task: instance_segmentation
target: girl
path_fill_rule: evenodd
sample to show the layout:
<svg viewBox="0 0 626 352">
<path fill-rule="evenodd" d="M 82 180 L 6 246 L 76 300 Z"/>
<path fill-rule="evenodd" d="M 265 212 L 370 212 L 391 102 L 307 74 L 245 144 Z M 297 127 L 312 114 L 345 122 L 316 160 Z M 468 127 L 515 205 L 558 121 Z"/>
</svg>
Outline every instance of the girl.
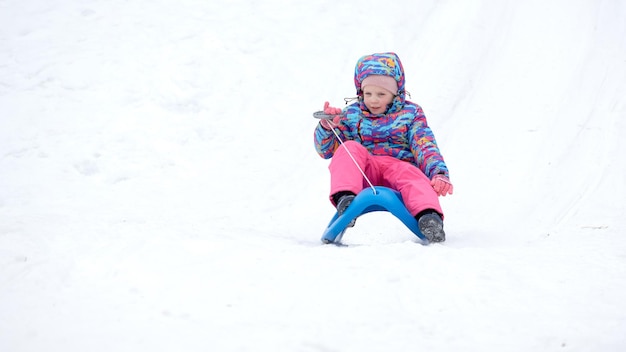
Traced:
<svg viewBox="0 0 626 352">
<path fill-rule="evenodd" d="M 445 242 L 445 233 L 443 229 L 443 213 L 437 197 L 453 193 L 453 187 L 449 180 L 448 170 L 422 109 L 419 105 L 406 100 L 404 71 L 400 59 L 395 53 L 387 52 L 363 56 L 357 61 L 354 78 L 358 101 L 341 110 L 330 106 L 327 101 L 324 105 L 324 113 L 336 116 L 331 120 L 321 120 L 314 133 L 315 147 L 320 156 L 326 159 L 332 158 L 329 167 L 331 178 L 330 200 L 341 216 L 358 193 L 369 185 L 350 156 L 352 155 L 371 183 L 376 186 L 384 186 L 397 190 L 402 196 L 404 204 L 417 220 L 420 231 L 431 242 Z M 333 129 L 344 143 L 342 147 Z"/>
</svg>

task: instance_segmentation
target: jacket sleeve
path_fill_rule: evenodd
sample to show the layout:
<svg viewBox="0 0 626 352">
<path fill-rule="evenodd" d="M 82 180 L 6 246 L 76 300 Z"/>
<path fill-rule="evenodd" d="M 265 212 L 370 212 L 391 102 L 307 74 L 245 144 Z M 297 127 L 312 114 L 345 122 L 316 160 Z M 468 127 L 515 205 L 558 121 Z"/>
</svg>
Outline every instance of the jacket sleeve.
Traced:
<svg viewBox="0 0 626 352">
<path fill-rule="evenodd" d="M 327 130 L 325 129 L 318 123 L 314 131 L 314 142 L 317 153 L 324 159 L 328 159 L 333 156 L 335 151 L 339 145 L 339 142 L 333 131 Z"/>
<path fill-rule="evenodd" d="M 422 109 L 418 107 L 418 111 L 410 129 L 410 141 L 411 151 L 415 159 L 416 164 L 424 173 L 428 178 L 432 178 L 435 174 L 443 174 L 449 178 L 449 174 L 448 169 L 438 147 L 432 130 L 428 126 L 427 121 Z"/>
</svg>

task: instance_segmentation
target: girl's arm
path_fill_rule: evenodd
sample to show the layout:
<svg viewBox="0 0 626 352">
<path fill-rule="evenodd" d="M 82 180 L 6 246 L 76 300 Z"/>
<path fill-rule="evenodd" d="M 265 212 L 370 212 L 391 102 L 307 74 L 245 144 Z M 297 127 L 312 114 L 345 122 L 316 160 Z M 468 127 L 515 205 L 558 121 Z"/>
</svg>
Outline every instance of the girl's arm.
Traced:
<svg viewBox="0 0 626 352">
<path fill-rule="evenodd" d="M 333 156 L 336 149 L 339 145 L 339 142 L 333 132 L 334 131 L 324 129 L 319 123 L 314 132 L 314 142 L 316 150 L 321 157 L 325 159 L 329 159 Z"/>
<path fill-rule="evenodd" d="M 419 106 L 417 113 L 410 130 L 410 136 L 411 150 L 414 156 L 417 165 L 424 173 L 427 177 L 431 178 L 438 174 L 442 174 L 449 178 L 449 174 L 448 169 L 437 145 L 434 134 L 428 125 L 422 109 Z"/>
</svg>

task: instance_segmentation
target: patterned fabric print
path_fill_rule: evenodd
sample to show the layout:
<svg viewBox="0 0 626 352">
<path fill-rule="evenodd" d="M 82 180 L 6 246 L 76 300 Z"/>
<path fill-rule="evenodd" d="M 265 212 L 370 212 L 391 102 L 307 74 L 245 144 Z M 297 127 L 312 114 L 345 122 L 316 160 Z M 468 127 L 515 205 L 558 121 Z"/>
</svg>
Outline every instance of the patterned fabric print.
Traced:
<svg viewBox="0 0 626 352">
<path fill-rule="evenodd" d="M 393 53 L 382 53 L 363 56 L 357 61 L 354 77 L 355 86 L 360 99 L 358 103 L 354 103 L 345 108 L 343 112 L 344 116 L 336 130 L 343 141 L 354 140 L 366 147 L 374 155 L 388 155 L 411 163 L 416 166 L 430 178 L 436 174 L 442 173 L 449 177 L 447 167 L 440 153 L 433 134 L 427 123 L 426 118 L 420 106 L 405 100 L 405 80 L 403 67 L 397 55 Z M 398 83 L 398 93 L 391 106 L 385 114 L 371 114 L 363 103 L 361 87 L 362 80 L 368 76 L 374 74 L 388 75 L 395 78 Z M 331 158 L 340 144 L 332 131 L 328 131 L 317 125 L 314 136 L 315 147 L 320 156 L 326 159 Z"/>
<path fill-rule="evenodd" d="M 448 169 L 440 153 L 433 134 L 427 123 L 423 110 L 419 105 L 407 101 L 400 112 L 376 118 L 365 117 L 358 103 L 351 104 L 344 111 L 346 118 L 341 120 L 340 125 L 335 129 L 343 141 L 352 140 L 357 141 L 365 147 L 374 155 L 388 155 L 409 162 L 419 168 L 427 177 L 432 178 L 435 174 L 442 173 L 449 177 Z M 314 140 L 316 149 L 321 158 L 330 159 L 340 144 L 332 131 L 327 131 L 320 126 L 315 129 Z"/>
</svg>

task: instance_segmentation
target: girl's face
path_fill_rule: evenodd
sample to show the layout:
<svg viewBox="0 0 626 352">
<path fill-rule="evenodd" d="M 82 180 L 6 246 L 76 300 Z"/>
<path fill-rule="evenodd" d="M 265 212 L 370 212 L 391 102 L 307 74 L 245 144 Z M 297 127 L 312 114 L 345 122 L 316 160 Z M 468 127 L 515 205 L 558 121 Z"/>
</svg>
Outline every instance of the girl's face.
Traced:
<svg viewBox="0 0 626 352">
<path fill-rule="evenodd" d="M 385 89 L 377 86 L 367 85 L 363 90 L 364 103 L 368 109 L 372 114 L 382 114 L 386 112 L 389 104 L 391 104 L 395 97 L 392 93 Z"/>
</svg>

